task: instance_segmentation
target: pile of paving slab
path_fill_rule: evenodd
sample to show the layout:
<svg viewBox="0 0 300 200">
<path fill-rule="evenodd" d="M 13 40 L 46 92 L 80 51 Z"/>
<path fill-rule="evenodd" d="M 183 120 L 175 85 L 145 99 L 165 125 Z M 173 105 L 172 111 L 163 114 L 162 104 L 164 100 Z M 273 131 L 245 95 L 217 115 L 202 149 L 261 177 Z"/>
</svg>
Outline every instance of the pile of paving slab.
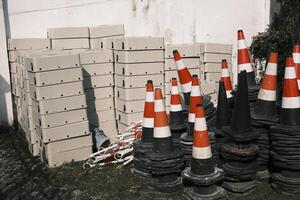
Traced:
<svg viewBox="0 0 300 200">
<path fill-rule="evenodd" d="M 143 119 L 145 95 L 145 84 L 151 79 L 155 87 L 161 88 L 162 94 L 166 94 L 163 101 L 169 102 L 171 89 L 170 77 L 178 78 L 172 51 L 176 49 L 181 50 L 183 58 L 187 60 L 193 70 L 201 79 L 202 94 L 206 96 L 205 101 L 209 106 L 212 117 L 215 112 L 217 85 L 218 80 L 205 78 L 209 73 L 219 76 L 221 71 L 207 65 L 209 63 L 217 66 L 221 61 L 214 59 L 212 54 L 204 63 L 205 54 L 214 52 L 218 58 L 227 59 L 231 62 L 232 45 L 204 43 L 173 45 L 166 45 L 163 37 L 126 37 L 123 25 L 103 25 L 94 27 L 79 27 L 51 28 L 47 29 L 47 38 L 21 38 L 8 40 L 8 51 L 15 122 L 24 130 L 29 151 L 35 156 L 39 156 L 49 167 L 56 167 L 68 162 L 82 160 L 92 153 L 94 148 L 94 129 L 99 128 L 113 142 L 117 134 L 132 123 Z M 187 116 L 188 103 L 184 111 Z M 180 89 L 180 98 L 184 97 Z M 207 49 L 204 53 L 203 49 Z"/>
<path fill-rule="evenodd" d="M 177 46 L 167 57 L 174 59 L 175 69 L 171 67 L 166 68 L 168 76 L 164 83 L 171 85 L 165 91 L 165 96 L 169 96 L 169 102 L 163 102 L 163 91 L 154 85 L 151 79 L 146 82 L 142 138 L 134 142 L 134 160 L 132 172 L 137 176 L 145 179 L 150 191 L 161 193 L 174 193 L 183 187 L 185 199 L 220 199 L 228 195 L 243 197 L 253 194 L 256 190 L 258 181 L 270 182 L 274 190 L 282 194 L 294 196 L 300 194 L 300 159 L 299 155 L 300 141 L 299 137 L 300 117 L 299 83 L 300 79 L 300 45 L 294 45 L 293 56 L 287 56 L 284 71 L 282 96 L 278 96 L 277 77 L 277 65 L 278 55 L 276 51 L 270 52 L 261 84 L 257 82 L 255 72 L 242 30 L 238 30 L 237 34 L 238 44 L 237 60 L 238 68 L 238 81 L 236 87 L 232 86 L 228 64 L 226 58 L 220 57 L 219 66 L 221 73 L 219 79 L 215 80 L 218 85 L 217 102 L 216 111 L 210 108 L 211 97 L 207 99 L 201 92 L 202 83 L 200 75 L 185 63 L 191 62 L 192 58 L 185 58 Z M 172 70 L 177 71 L 178 76 L 172 74 Z M 193 58 L 199 55 L 194 53 Z"/>
</svg>

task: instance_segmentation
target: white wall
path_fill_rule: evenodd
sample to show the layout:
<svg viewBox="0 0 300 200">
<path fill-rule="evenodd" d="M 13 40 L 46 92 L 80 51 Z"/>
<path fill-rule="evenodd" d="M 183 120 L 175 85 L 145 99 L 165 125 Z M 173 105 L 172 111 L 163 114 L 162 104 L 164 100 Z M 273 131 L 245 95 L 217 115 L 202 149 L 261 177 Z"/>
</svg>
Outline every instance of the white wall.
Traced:
<svg viewBox="0 0 300 200">
<path fill-rule="evenodd" d="M 11 125 L 13 121 L 12 101 L 11 97 L 10 78 L 8 63 L 8 59 L 6 41 L 6 36 L 4 19 L 4 15 L 2 7 L 2 1 L 0 1 L 0 54 L 0 126 L 6 126 L 10 124 Z"/>
<path fill-rule="evenodd" d="M 234 46 L 233 62 L 235 67 L 236 59 L 236 30 L 243 29 L 249 45 L 252 36 L 264 30 L 269 21 L 269 16 L 270 0 L 8 0 L 8 7 L 9 25 L 12 38 L 31 37 L 46 37 L 46 29 L 50 27 L 79 26 L 92 26 L 104 24 L 114 24 L 125 23 L 126 35 L 131 36 L 149 35 L 152 36 L 164 36 L 168 43 L 212 42 L 221 43 L 232 43 Z"/>
<path fill-rule="evenodd" d="M 11 33 L 11 37 L 15 38 L 20 37 L 46 37 L 46 28 L 51 27 L 78 26 L 93 26 L 103 24 L 108 24 L 125 23 L 126 35 L 133 36 L 145 35 L 158 36 L 164 36 L 168 43 L 212 42 L 223 43 L 232 43 L 236 48 L 236 30 L 243 29 L 249 45 L 252 36 L 264 30 L 269 21 L 270 0 L 22 0 L 8 0 L 8 9 Z"/>
</svg>

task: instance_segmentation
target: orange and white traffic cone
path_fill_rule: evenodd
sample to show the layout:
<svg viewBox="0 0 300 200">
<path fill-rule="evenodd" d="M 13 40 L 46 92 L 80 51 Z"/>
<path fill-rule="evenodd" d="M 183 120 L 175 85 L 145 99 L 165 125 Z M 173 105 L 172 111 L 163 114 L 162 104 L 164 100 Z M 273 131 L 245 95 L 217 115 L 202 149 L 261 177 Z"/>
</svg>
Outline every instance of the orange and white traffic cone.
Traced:
<svg viewBox="0 0 300 200">
<path fill-rule="evenodd" d="M 224 59 L 222 60 L 221 71 L 221 80 L 225 81 L 224 82 L 226 93 L 227 99 L 231 100 L 233 96 L 232 93 L 232 86 L 231 79 L 229 73 L 228 67 L 226 59 Z"/>
<path fill-rule="evenodd" d="M 193 142 L 193 134 L 195 118 L 196 106 L 203 103 L 203 100 L 201 95 L 200 90 L 199 80 L 197 75 L 193 75 L 192 82 L 192 86 L 190 98 L 189 112 L 188 117 L 187 133 L 183 135 L 182 139 Z"/>
<path fill-rule="evenodd" d="M 254 71 L 253 70 L 249 54 L 248 48 L 246 43 L 244 34 L 242 30 L 238 30 L 238 73 L 239 73 L 244 70 L 246 70 L 247 76 L 248 87 L 255 86 L 256 86 L 255 75 Z"/>
<path fill-rule="evenodd" d="M 199 104 L 196 109 L 194 135 L 192 154 L 192 158 L 191 167 L 187 167 L 182 174 L 184 179 L 186 179 L 194 183 L 194 188 L 185 188 L 184 194 L 191 199 L 201 199 L 204 197 L 211 199 L 216 199 L 220 198 L 225 195 L 224 190 L 216 185 L 216 182 L 221 181 L 224 175 L 222 170 L 218 169 L 213 158 L 210 143 L 205 116 L 204 108 Z M 219 198 L 213 198 L 217 196 Z"/>
<path fill-rule="evenodd" d="M 285 72 L 284 77 L 283 86 L 282 103 L 280 117 L 280 124 L 290 126 L 300 125 L 300 108 L 299 93 L 298 89 L 297 78 L 295 69 L 293 59 L 292 57 L 287 57 L 286 60 Z"/>
<path fill-rule="evenodd" d="M 171 97 L 170 104 L 169 123 L 172 135 L 174 142 L 174 144 L 179 144 L 180 135 L 186 131 L 186 125 L 184 121 L 184 119 L 181 102 L 181 98 L 178 91 L 178 87 L 176 78 L 172 78 L 172 82 Z"/>
<path fill-rule="evenodd" d="M 196 109 L 195 123 L 194 130 L 194 138 L 193 143 L 192 158 L 191 169 L 193 173 L 198 174 L 210 174 L 214 172 L 214 169 L 212 157 L 212 153 L 210 143 L 205 116 L 205 112 L 203 107 L 199 105 Z M 203 165 L 198 165 L 200 160 Z M 205 162 L 207 163 L 202 163 Z"/>
<path fill-rule="evenodd" d="M 196 106 L 203 103 L 202 97 L 200 92 L 200 88 L 198 76 L 197 75 L 193 75 L 192 82 L 192 89 L 190 99 L 189 113 L 188 117 L 188 121 L 191 126 L 192 127 L 194 126 L 195 118 Z M 190 133 L 192 136 L 193 132 L 193 128 L 192 128 Z"/>
<path fill-rule="evenodd" d="M 234 107 L 230 126 L 224 126 L 222 130 L 226 140 L 220 148 L 220 155 L 225 159 L 222 159 L 222 168 L 226 175 L 226 179 L 222 186 L 229 191 L 236 194 L 247 195 L 255 190 L 256 186 L 255 178 L 256 176 L 256 155 L 259 149 L 255 142 L 259 134 L 253 127 L 251 123 L 250 107 L 250 103 L 248 97 L 247 72 L 244 69 L 238 76 L 238 83 L 237 94 Z"/>
<path fill-rule="evenodd" d="M 146 90 L 146 98 L 144 106 L 144 116 L 143 121 L 142 136 L 141 141 L 144 143 L 153 143 L 153 139 L 154 121 L 154 93 L 153 82 L 150 80 L 147 81 Z"/>
<path fill-rule="evenodd" d="M 300 44 L 296 44 L 295 46 L 294 44 L 293 53 L 293 59 L 295 64 L 296 72 L 297 79 L 298 85 L 298 89 L 300 92 Z"/>
<path fill-rule="evenodd" d="M 155 141 L 153 145 L 153 152 L 158 153 L 168 153 L 174 151 L 173 141 L 172 140 L 170 128 L 168 122 L 168 118 L 165 107 L 162 92 L 160 88 L 156 88 L 155 91 L 155 96 L 154 117 L 154 132 L 153 136 Z"/>
<path fill-rule="evenodd" d="M 174 49 L 173 54 L 173 55 L 176 65 L 179 79 L 183 93 L 185 102 L 184 102 L 186 106 L 189 106 L 190 102 L 191 85 L 192 81 L 192 77 L 189 71 L 182 60 L 180 55 L 178 51 Z"/>
<path fill-rule="evenodd" d="M 278 53 L 276 52 L 271 52 L 269 56 L 268 62 L 263 80 L 261 84 L 261 88 L 260 88 L 256 103 L 255 102 L 254 112 L 252 112 L 252 118 L 257 120 L 272 121 L 276 122 L 278 119 L 276 108 L 276 101 L 277 79 L 277 65 Z"/>
</svg>

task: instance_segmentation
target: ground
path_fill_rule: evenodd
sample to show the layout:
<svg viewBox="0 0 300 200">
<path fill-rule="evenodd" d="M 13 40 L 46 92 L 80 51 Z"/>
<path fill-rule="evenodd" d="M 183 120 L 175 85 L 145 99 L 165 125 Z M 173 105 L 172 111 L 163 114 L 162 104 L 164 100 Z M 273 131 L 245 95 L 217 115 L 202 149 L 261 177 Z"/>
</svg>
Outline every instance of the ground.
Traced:
<svg viewBox="0 0 300 200">
<path fill-rule="evenodd" d="M 10 130 L 0 131 L 0 200 L 23 200 L 32 199 L 36 200 L 43 199 L 59 200 L 63 199 L 88 200 L 149 200 L 177 200 L 184 199 L 182 196 L 182 191 L 172 195 L 153 194 L 147 190 L 146 181 L 134 176 L 130 172 L 130 166 L 121 169 L 117 169 L 113 166 L 98 168 L 96 167 L 88 171 L 82 169 L 82 162 L 72 163 L 53 169 L 49 169 L 36 158 L 32 157 L 28 151 L 26 145 L 22 132 Z M 247 197 L 242 198 L 238 197 L 228 197 L 225 199 L 264 200 L 274 200 L 287 199 L 292 200 L 296 198 L 282 196 L 273 191 L 268 183 L 259 183 L 257 192 Z"/>
</svg>

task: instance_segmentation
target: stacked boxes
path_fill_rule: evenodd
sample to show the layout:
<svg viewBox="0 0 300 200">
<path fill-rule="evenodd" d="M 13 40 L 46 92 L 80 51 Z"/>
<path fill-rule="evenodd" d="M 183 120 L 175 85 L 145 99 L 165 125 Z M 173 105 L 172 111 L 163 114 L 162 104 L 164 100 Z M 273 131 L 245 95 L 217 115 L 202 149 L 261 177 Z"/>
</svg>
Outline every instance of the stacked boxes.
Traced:
<svg viewBox="0 0 300 200">
<path fill-rule="evenodd" d="M 22 129 L 24 130 L 29 150 L 33 155 L 39 155 L 39 141 L 36 133 L 35 128 L 32 123 L 32 105 L 31 98 L 29 98 L 29 85 L 28 74 L 26 69 L 23 55 L 25 51 L 46 51 L 51 49 L 50 40 L 45 38 L 25 38 L 21 39 L 8 39 L 8 46 L 10 66 L 11 80 L 12 94 L 15 117 Z"/>
<path fill-rule="evenodd" d="M 198 44 L 181 44 L 175 45 L 171 44 L 173 45 L 167 45 L 165 51 L 164 83 L 165 85 L 165 104 L 168 108 L 170 104 L 171 84 L 172 77 L 173 78 L 177 78 L 178 83 L 179 87 L 178 87 L 180 94 L 182 93 L 179 81 L 176 65 L 173 56 L 173 52 L 174 50 L 178 50 L 181 56 L 184 63 L 189 70 L 192 76 L 194 74 L 200 75 L 200 58 L 201 54 L 200 49 L 200 45 Z"/>
<path fill-rule="evenodd" d="M 52 49 L 62 50 L 71 49 L 88 49 L 90 48 L 89 39 L 89 31 L 88 27 L 68 27 L 66 28 L 51 28 L 47 29 L 47 37 L 51 39 Z"/>
<path fill-rule="evenodd" d="M 50 167 L 55 167 L 67 162 L 81 160 L 85 159 L 88 155 L 92 153 L 92 143 L 87 115 L 87 108 L 86 99 L 83 88 L 83 75 L 80 63 L 79 54 L 53 53 L 45 55 L 37 55 L 25 58 L 25 65 L 28 72 L 29 88 L 30 96 L 32 104 L 32 122 L 40 141 L 40 158 Z"/>
<path fill-rule="evenodd" d="M 163 38 L 157 37 L 126 37 L 124 38 L 119 38 L 115 40 L 115 69 L 116 99 L 115 97 L 116 105 L 116 110 L 119 131 L 121 130 L 132 122 L 142 120 L 143 114 L 145 95 L 145 86 L 148 80 L 152 80 L 154 86 L 163 88 L 164 81 L 163 77 L 164 63 L 164 42 Z"/>
<path fill-rule="evenodd" d="M 90 45 L 92 49 L 114 49 L 115 47 L 115 39 L 124 37 L 124 33 L 125 33 L 123 24 L 118 24 L 120 25 L 103 25 L 89 28 L 90 34 Z"/>
<path fill-rule="evenodd" d="M 217 101 L 217 89 L 218 83 L 221 77 L 221 67 L 222 59 L 226 59 L 227 61 L 230 74 L 232 80 L 232 45 L 228 44 L 205 43 L 201 43 L 201 50 L 202 54 L 201 59 L 201 79 L 204 81 L 202 85 L 203 89 L 201 88 L 203 93 L 208 94 L 212 97 L 212 100 L 215 104 Z"/>
<path fill-rule="evenodd" d="M 99 127 L 110 139 L 113 139 L 117 132 L 116 124 L 114 100 L 114 75 L 113 54 L 112 50 L 99 50 L 93 51 L 88 51 L 80 52 L 80 60 L 83 71 L 84 83 L 84 90 L 86 94 L 87 104 L 88 117 L 90 124 L 91 132 L 95 127 Z"/>
</svg>

